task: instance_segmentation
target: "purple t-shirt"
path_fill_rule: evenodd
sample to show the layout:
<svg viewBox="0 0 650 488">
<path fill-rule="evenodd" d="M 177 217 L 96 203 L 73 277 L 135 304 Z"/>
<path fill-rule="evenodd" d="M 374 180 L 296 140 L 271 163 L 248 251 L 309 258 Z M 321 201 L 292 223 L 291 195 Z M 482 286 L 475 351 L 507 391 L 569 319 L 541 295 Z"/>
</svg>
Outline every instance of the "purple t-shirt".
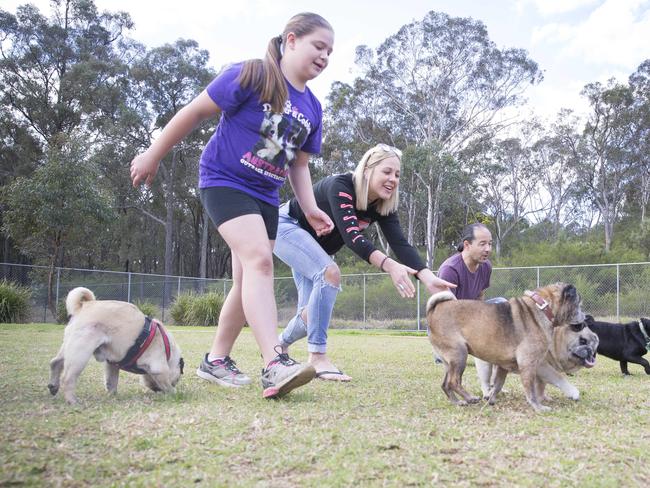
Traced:
<svg viewBox="0 0 650 488">
<path fill-rule="evenodd" d="M 287 83 L 289 95 L 282 115 L 272 112 L 270 103 L 260 103 L 258 94 L 250 88 L 243 89 L 238 81 L 243 62 L 228 67 L 207 86 L 207 93 L 222 110 L 222 116 L 215 132 L 204 149 L 200 160 L 199 173 L 199 188 L 225 186 L 243 191 L 274 206 L 279 206 L 279 189 L 284 182 L 298 150 L 310 153 L 319 153 L 321 148 L 322 110 L 320 103 L 307 87 L 302 93 Z"/>
<path fill-rule="evenodd" d="M 468 269 L 460 252 L 450 257 L 441 264 L 438 273 L 438 277 L 457 285 L 457 288 L 450 289 L 458 299 L 467 299 L 474 300 L 478 299 L 481 293 L 489 287 L 492 267 L 489 259 L 484 263 L 479 264 L 478 269 L 473 273 Z"/>
</svg>

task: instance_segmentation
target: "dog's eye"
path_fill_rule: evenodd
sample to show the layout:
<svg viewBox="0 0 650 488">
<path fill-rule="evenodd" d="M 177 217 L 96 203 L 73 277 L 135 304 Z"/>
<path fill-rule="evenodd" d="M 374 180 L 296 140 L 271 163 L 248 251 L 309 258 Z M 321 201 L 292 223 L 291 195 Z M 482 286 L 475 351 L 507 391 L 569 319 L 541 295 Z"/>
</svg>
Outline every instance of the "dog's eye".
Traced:
<svg viewBox="0 0 650 488">
<path fill-rule="evenodd" d="M 587 325 L 583 322 L 579 323 L 573 324 L 570 324 L 570 327 L 573 332 L 579 332 L 584 329 L 584 327 Z"/>
</svg>

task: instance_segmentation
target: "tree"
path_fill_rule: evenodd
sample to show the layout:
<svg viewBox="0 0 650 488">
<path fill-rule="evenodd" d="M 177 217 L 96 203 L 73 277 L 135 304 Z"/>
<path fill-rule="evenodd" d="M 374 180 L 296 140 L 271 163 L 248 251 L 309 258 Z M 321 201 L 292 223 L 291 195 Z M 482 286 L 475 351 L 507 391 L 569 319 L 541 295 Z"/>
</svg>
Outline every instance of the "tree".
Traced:
<svg viewBox="0 0 650 488">
<path fill-rule="evenodd" d="M 77 140 L 67 139 L 53 144 L 46 155 L 48 163 L 41 166 L 28 177 L 20 177 L 3 189 L 4 223 L 3 230 L 15 241 L 22 252 L 32 257 L 35 262 L 49 265 L 48 284 L 48 303 L 52 313 L 57 314 L 52 294 L 53 273 L 56 266 L 60 266 L 65 253 L 89 254 L 96 249 L 103 228 L 114 218 L 109 199 L 98 185 L 99 175 L 85 160 L 86 147 Z"/>
<path fill-rule="evenodd" d="M 633 122 L 633 96 L 628 86 L 610 80 L 605 87 L 600 83 L 593 83 L 586 85 L 582 92 L 589 100 L 592 110 L 576 147 L 574 161 L 578 182 L 590 200 L 599 210 L 604 226 L 604 246 L 606 252 L 610 252 L 614 230 L 614 224 L 624 202 L 625 188 L 635 175 L 639 165 L 631 150 L 634 146 L 635 133 Z"/>
<path fill-rule="evenodd" d="M 525 51 L 518 49 L 499 49 L 489 40 L 486 28 L 481 22 L 467 18 L 453 18 L 443 13 L 431 12 L 421 21 L 415 21 L 402 27 L 398 32 L 387 39 L 374 51 L 364 45 L 357 48 L 357 62 L 364 71 L 363 81 L 355 84 L 350 96 L 360 100 L 372 100 L 367 106 L 372 108 L 372 119 L 388 129 L 394 138 L 425 148 L 431 152 L 427 162 L 458 160 L 461 152 L 471 143 L 479 139 L 488 139 L 509 123 L 498 116 L 505 108 L 515 106 L 528 85 L 538 83 L 542 77 L 536 63 L 529 59 Z M 418 173 L 420 182 L 431 196 L 428 204 L 427 255 L 433 256 L 440 205 L 439 196 L 446 183 L 446 173 L 438 171 L 440 167 L 430 164 L 426 170 Z M 345 104 L 341 104 L 341 113 L 350 114 L 345 118 L 359 133 L 368 123 L 367 118 L 361 119 L 354 113 L 345 110 Z"/>
<path fill-rule="evenodd" d="M 199 49 L 196 41 L 179 39 L 173 45 L 169 44 L 150 50 L 141 61 L 135 64 L 131 71 L 133 77 L 138 82 L 143 101 L 147 107 L 147 117 L 150 123 L 150 134 L 145 146 L 149 146 L 154 133 L 162 128 L 183 106 L 191 101 L 207 84 L 215 75 L 207 66 L 209 55 L 207 51 Z M 164 274 L 173 274 L 174 241 L 175 231 L 175 221 L 185 221 L 190 209 L 188 201 L 197 202 L 197 196 L 194 190 L 200 153 L 208 138 L 207 130 L 199 130 L 187 137 L 184 141 L 177 145 L 161 163 L 154 192 L 142 188 L 138 206 L 147 216 L 165 227 L 165 257 Z M 164 205 L 164 217 L 155 217 L 156 205 Z M 203 226 L 209 220 L 203 215 L 201 219 L 195 219 L 196 225 Z M 201 252 L 208 252 L 201 246 Z M 204 237 L 200 242 L 207 243 Z"/>
<path fill-rule="evenodd" d="M 92 0 L 52 0 L 53 14 L 51 19 L 45 18 L 35 6 L 29 4 L 18 7 L 16 16 L 0 9 L 0 33 L 3 41 L 0 45 L 0 94 L 3 104 L 14 114 L 19 122 L 24 122 L 41 143 L 48 145 L 67 139 L 58 137 L 62 133 L 68 135 L 90 129 L 91 116 L 97 100 L 102 98 L 108 85 L 118 77 L 123 64 L 115 54 L 115 48 L 122 40 L 123 32 L 133 27 L 129 15 L 123 12 L 99 14 Z"/>
</svg>

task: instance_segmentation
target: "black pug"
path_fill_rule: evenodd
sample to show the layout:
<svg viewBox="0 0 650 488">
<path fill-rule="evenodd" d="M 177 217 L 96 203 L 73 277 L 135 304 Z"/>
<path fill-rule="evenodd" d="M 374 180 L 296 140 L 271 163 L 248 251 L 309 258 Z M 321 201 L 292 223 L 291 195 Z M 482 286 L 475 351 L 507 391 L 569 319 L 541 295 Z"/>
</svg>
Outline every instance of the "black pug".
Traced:
<svg viewBox="0 0 650 488">
<path fill-rule="evenodd" d="M 650 363 L 642 357 L 647 353 L 650 347 L 650 319 L 642 318 L 638 321 L 622 324 L 595 321 L 591 315 L 586 315 L 585 323 L 599 338 L 597 353 L 620 362 L 621 372 L 625 375 L 630 375 L 627 367 L 628 362 L 639 364 L 643 366 L 646 374 L 650 375 Z"/>
</svg>

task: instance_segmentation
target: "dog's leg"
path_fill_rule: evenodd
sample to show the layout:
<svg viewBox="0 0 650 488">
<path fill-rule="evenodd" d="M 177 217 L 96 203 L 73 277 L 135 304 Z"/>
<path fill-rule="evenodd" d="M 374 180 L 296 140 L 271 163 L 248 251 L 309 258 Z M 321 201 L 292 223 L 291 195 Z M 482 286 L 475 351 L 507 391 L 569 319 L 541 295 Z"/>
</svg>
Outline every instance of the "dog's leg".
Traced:
<svg viewBox="0 0 650 488">
<path fill-rule="evenodd" d="M 465 369 L 467 358 L 467 350 L 459 351 L 458 357 L 454 358 L 449 361 L 448 372 L 447 385 L 450 390 L 461 396 L 463 400 L 459 400 L 457 404 L 463 406 L 469 404 L 477 403 L 480 399 L 479 397 L 469 394 L 462 386 L 462 376 Z"/>
<path fill-rule="evenodd" d="M 94 334 L 87 334 L 80 332 L 72 335 L 64 344 L 64 355 L 65 359 L 62 377 L 62 385 L 64 397 L 68 403 L 73 404 L 77 403 L 77 399 L 75 395 L 76 381 L 92 356 L 94 351 L 102 344 L 103 338 L 94 336 Z"/>
<path fill-rule="evenodd" d="M 481 387 L 483 398 L 487 400 L 490 396 L 492 375 L 493 369 L 493 365 L 489 363 L 478 358 L 474 358 L 474 361 L 477 372 Z"/>
<path fill-rule="evenodd" d="M 537 376 L 536 365 L 532 364 L 520 365 L 519 366 L 521 379 L 528 403 L 538 412 L 550 411 L 550 407 L 545 406 L 541 404 L 537 396 L 536 386 Z"/>
<path fill-rule="evenodd" d="M 569 398 L 578 401 L 580 395 L 579 390 L 566 379 L 566 377 L 557 371 L 547 363 L 543 363 L 539 367 L 537 371 L 539 377 L 543 382 L 552 384 L 558 388 Z"/>
<path fill-rule="evenodd" d="M 631 362 L 641 365 L 644 369 L 646 374 L 650 375 L 650 364 L 647 360 L 640 356 L 633 356 L 627 359 Z"/>
<path fill-rule="evenodd" d="M 446 368 L 445 374 L 443 380 L 441 387 L 442 387 L 443 391 L 451 402 L 458 405 L 458 400 L 454 392 L 449 386 L 449 367 L 448 363 L 444 363 Z"/>
<path fill-rule="evenodd" d="M 51 371 L 50 380 L 48 384 L 48 388 L 51 394 L 52 395 L 56 395 L 59 389 L 60 381 L 60 377 L 63 370 L 64 364 L 64 345 L 62 345 L 58 353 L 50 362 L 50 367 Z"/>
<path fill-rule="evenodd" d="M 496 371 L 495 375 L 494 384 L 491 389 L 490 394 L 488 398 L 488 404 L 493 405 L 496 403 L 496 396 L 501 390 L 505 382 L 508 372 L 507 370 L 498 366 L 495 366 Z"/>
<path fill-rule="evenodd" d="M 117 388 L 118 384 L 120 367 L 115 364 L 106 361 L 105 366 L 105 386 L 108 393 L 114 394 L 117 392 Z"/>
<path fill-rule="evenodd" d="M 626 376 L 630 374 L 628 370 L 628 366 L 627 361 L 620 361 L 620 367 L 622 374 Z"/>
</svg>

